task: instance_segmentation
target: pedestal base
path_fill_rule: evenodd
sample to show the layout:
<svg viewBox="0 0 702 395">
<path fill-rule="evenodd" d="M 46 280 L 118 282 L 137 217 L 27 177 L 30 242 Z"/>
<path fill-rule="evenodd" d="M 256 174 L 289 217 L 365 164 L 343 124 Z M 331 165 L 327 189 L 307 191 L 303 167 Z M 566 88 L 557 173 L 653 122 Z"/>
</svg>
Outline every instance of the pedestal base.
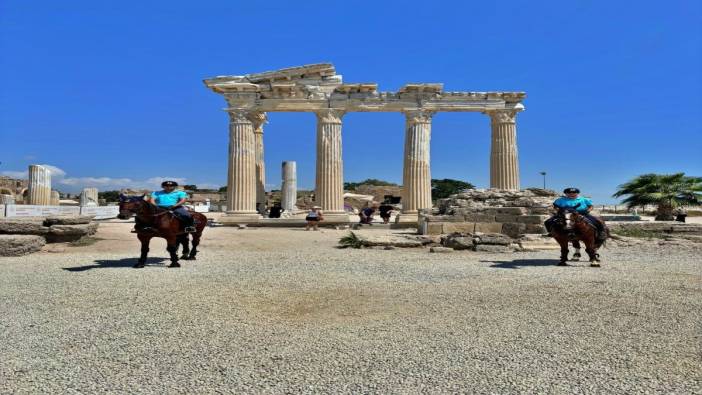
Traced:
<svg viewBox="0 0 702 395">
<path fill-rule="evenodd" d="M 218 221 L 224 225 L 233 226 L 240 224 L 254 224 L 258 223 L 261 217 L 259 214 L 254 212 L 255 213 L 227 213 L 220 218 Z"/>
<path fill-rule="evenodd" d="M 324 220 L 319 223 L 320 226 L 335 224 L 349 224 L 350 218 L 347 213 L 327 213 L 323 212 L 323 216 Z"/>
<path fill-rule="evenodd" d="M 395 222 L 392 226 L 392 228 L 418 228 L 418 213 L 399 213 L 395 218 Z"/>
</svg>

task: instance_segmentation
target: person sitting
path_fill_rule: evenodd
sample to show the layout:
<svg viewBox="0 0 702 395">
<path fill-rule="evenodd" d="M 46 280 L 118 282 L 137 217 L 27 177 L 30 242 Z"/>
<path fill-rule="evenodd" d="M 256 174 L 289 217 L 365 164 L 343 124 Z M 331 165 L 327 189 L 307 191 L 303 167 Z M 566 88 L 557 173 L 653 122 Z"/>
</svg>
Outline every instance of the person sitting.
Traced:
<svg viewBox="0 0 702 395">
<path fill-rule="evenodd" d="M 563 190 L 564 196 L 560 197 L 553 202 L 553 206 L 555 210 L 569 209 L 574 210 L 584 217 L 597 229 L 597 240 L 605 240 L 607 237 L 607 232 L 603 224 L 600 219 L 591 215 L 590 211 L 594 208 L 591 200 L 587 198 L 578 196 L 580 192 L 578 188 L 569 187 Z M 544 224 L 550 235 L 555 218 L 555 214 L 544 223 Z"/>
<path fill-rule="evenodd" d="M 269 213 L 269 218 L 280 218 L 281 214 L 284 210 L 279 202 L 277 202 L 270 208 Z"/>
<path fill-rule="evenodd" d="M 309 230 L 311 226 L 316 232 L 318 230 L 318 226 L 319 222 L 323 220 L 323 217 L 320 206 L 313 206 L 310 210 L 305 218 L 307 222 L 306 225 L 305 230 Z"/>
<path fill-rule="evenodd" d="M 374 214 L 376 210 L 376 206 L 370 206 L 364 208 L 360 210 L 359 214 L 359 218 L 360 218 L 359 224 L 365 224 L 372 225 L 373 218 L 373 214 Z"/>
<path fill-rule="evenodd" d="M 181 222 L 184 226 L 184 232 L 189 233 L 196 232 L 194 225 L 194 220 L 188 209 L 183 206 L 188 196 L 184 191 L 174 189 L 179 185 L 174 181 L 164 181 L 161 185 L 163 190 L 153 192 L 149 197 L 149 201 L 158 207 L 170 210 Z"/>
</svg>

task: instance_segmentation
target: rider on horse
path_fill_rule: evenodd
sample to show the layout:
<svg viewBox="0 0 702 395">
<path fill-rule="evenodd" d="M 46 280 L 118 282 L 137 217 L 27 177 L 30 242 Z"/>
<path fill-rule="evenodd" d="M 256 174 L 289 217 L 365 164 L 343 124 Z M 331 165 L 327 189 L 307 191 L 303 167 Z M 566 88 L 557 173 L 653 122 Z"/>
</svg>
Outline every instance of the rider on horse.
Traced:
<svg viewBox="0 0 702 395">
<path fill-rule="evenodd" d="M 590 212 L 593 208 L 592 202 L 590 199 L 577 196 L 581 192 L 576 188 L 570 187 L 563 190 L 565 196 L 561 196 L 553 202 L 554 208 L 558 210 L 567 209 L 575 210 L 587 220 L 591 224 L 597 228 L 597 240 L 604 240 L 608 237 L 603 223 L 597 218 L 591 215 Z M 555 218 L 555 214 L 544 223 L 549 233 L 551 232 Z"/>
<path fill-rule="evenodd" d="M 188 196 L 184 191 L 174 189 L 179 185 L 174 181 L 164 181 L 161 185 L 163 190 L 153 192 L 149 197 L 149 201 L 158 207 L 170 210 L 185 226 L 184 231 L 187 233 L 195 232 L 194 220 L 188 209 L 183 206 Z"/>
</svg>

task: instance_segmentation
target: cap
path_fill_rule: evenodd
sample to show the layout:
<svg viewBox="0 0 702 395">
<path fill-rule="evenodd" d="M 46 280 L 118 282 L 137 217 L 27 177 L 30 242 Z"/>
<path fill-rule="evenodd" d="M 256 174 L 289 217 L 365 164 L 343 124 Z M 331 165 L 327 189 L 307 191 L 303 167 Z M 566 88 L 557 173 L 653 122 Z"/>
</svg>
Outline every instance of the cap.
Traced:
<svg viewBox="0 0 702 395">
<path fill-rule="evenodd" d="M 162 187 L 167 186 L 178 186 L 178 183 L 174 181 L 163 181 L 161 185 Z"/>
<path fill-rule="evenodd" d="M 578 188 L 570 187 L 563 190 L 563 193 L 567 194 L 570 193 L 580 193 L 580 190 Z"/>
</svg>

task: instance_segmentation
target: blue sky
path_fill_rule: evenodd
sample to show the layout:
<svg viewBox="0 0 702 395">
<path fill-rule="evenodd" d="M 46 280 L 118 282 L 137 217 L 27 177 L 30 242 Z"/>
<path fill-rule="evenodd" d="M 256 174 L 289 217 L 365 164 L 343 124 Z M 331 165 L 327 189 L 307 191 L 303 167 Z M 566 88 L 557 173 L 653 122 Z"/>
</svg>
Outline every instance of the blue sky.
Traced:
<svg viewBox="0 0 702 395">
<path fill-rule="evenodd" d="M 237 75 L 318 62 L 332 62 L 346 82 L 377 82 L 381 91 L 395 90 L 409 82 L 442 82 L 448 91 L 527 91 L 526 110 L 518 116 L 517 127 L 522 186 L 541 186 L 539 171 L 547 171 L 547 186 L 559 189 L 574 184 L 598 202 L 606 203 L 618 184 L 646 172 L 702 174 L 702 1 L 534 1 L 472 2 L 460 1 L 357 1 L 253 2 L 227 1 L 69 2 L 4 0 L 0 4 L 0 174 L 21 175 L 32 162 L 56 166 L 55 189 L 72 192 L 89 185 L 108 190 L 125 185 L 152 186 L 165 177 L 208 186 L 225 185 L 228 123 L 222 98 L 206 89 L 201 80 L 215 75 Z M 345 116 L 343 128 L 344 173 L 347 181 L 378 178 L 401 183 L 404 122 L 402 114 L 352 113 Z M 431 147 L 433 178 L 458 178 L 485 188 L 489 183 L 489 117 L 476 113 L 441 113 L 434 117 Z M 267 183 L 279 185 L 282 160 L 297 160 L 299 186 L 311 188 L 314 184 L 315 116 L 307 113 L 273 113 L 265 129 Z"/>
</svg>

